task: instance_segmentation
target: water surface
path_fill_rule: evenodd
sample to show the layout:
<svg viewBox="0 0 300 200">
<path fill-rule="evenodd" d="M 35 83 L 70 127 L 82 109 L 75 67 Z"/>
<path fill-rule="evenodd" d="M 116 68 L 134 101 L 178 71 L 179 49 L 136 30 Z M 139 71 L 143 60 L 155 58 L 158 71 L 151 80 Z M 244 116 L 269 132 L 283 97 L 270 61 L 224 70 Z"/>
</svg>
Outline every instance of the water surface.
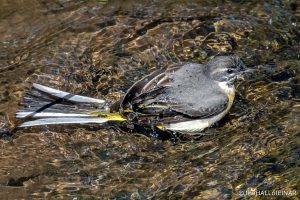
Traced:
<svg viewBox="0 0 300 200">
<path fill-rule="evenodd" d="M 299 182 L 300 136 L 299 120 L 300 76 L 300 5 L 298 1 L 278 0 L 258 1 L 226 0 L 203 1 L 173 0 L 108 1 L 32 0 L 22 1 L 1 0 L 0 15 L 0 182 L 0 199 L 62 198 L 68 199 L 250 199 L 255 197 L 239 195 L 248 190 L 280 190 L 300 192 Z M 247 66 L 256 70 L 255 74 L 248 76 L 237 84 L 237 98 L 228 116 L 217 125 L 203 132 L 200 138 L 183 138 L 166 141 L 143 135 L 144 131 L 128 131 L 114 125 L 100 126 L 47 126 L 23 129 L 13 129 L 18 122 L 14 117 L 24 92 L 34 82 L 50 86 L 78 94 L 115 101 L 137 80 L 156 69 L 180 62 L 206 62 L 212 55 L 234 53 L 242 58 Z M 297 197 L 273 196 L 273 199 L 288 199 Z M 263 199 L 269 197 L 258 196 Z"/>
</svg>

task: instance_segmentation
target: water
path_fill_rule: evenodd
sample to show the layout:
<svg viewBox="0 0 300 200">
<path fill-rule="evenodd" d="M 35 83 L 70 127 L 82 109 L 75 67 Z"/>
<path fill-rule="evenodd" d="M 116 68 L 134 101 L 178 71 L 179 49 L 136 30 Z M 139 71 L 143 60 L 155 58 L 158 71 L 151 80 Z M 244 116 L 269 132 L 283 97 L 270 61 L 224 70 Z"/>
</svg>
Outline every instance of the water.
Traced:
<svg viewBox="0 0 300 200">
<path fill-rule="evenodd" d="M 252 1 L 167 1 L 80 1 L 58 0 L 49 2 L 36 0 L 20 1 L 1 0 L 0 15 L 0 147 L 0 199 L 60 198 L 65 199 L 210 199 L 251 198 L 255 196 L 240 196 L 242 192 L 254 190 L 280 190 L 300 192 L 299 162 L 300 156 L 299 100 L 300 96 L 299 74 L 300 58 L 300 36 L 299 29 L 300 17 L 299 2 L 286 0 Z M 206 130 L 200 137 L 164 140 L 143 135 L 157 135 L 149 130 L 131 130 L 111 124 L 104 127 L 92 126 L 54 126 L 23 129 L 12 129 L 18 122 L 14 116 L 23 93 L 34 82 L 47 85 L 78 94 L 117 101 L 135 81 L 158 68 L 182 61 L 206 62 L 212 55 L 234 53 L 243 59 L 247 66 L 256 70 L 255 74 L 248 76 L 237 84 L 238 95 L 228 116 L 214 127 Z M 296 198 L 295 196 L 271 197 L 275 199 Z M 268 197 L 258 196 L 263 199 Z"/>
</svg>

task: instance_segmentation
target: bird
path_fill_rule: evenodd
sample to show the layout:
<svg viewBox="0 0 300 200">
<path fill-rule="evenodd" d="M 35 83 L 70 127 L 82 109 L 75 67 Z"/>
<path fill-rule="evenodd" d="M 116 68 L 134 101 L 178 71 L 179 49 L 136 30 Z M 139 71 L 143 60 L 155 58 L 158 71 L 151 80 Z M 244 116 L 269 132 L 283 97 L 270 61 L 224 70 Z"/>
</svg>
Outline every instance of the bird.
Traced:
<svg viewBox="0 0 300 200">
<path fill-rule="evenodd" d="M 90 123 L 103 124 L 110 121 L 121 122 L 125 121 L 134 124 L 145 126 L 154 127 L 163 130 L 194 135 L 213 125 L 224 117 L 229 111 L 233 104 L 236 92 L 235 85 L 236 80 L 248 71 L 250 71 L 239 57 L 235 55 L 227 56 L 216 56 L 205 64 L 187 62 L 174 64 L 167 67 L 158 69 L 134 83 L 120 100 L 112 103 L 105 100 L 78 95 L 73 94 L 39 84 L 33 83 L 31 91 L 26 94 L 21 104 L 23 107 L 20 111 L 16 113 L 16 118 L 22 118 L 23 120 L 18 127 L 24 127 L 41 125 L 62 124 L 83 124 Z"/>
</svg>

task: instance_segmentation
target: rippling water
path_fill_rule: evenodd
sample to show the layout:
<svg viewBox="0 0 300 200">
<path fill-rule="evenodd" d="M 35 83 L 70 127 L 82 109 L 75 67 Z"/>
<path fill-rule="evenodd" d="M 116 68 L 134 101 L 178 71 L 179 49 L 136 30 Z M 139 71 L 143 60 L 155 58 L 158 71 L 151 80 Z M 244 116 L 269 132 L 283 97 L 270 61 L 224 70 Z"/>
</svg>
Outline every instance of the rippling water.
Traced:
<svg viewBox="0 0 300 200">
<path fill-rule="evenodd" d="M 250 199 L 255 196 L 242 196 L 242 192 L 255 190 L 268 191 L 277 190 L 296 191 L 299 196 L 300 122 L 300 75 L 300 3 L 292 0 L 246 1 L 239 0 L 189 1 L 177 0 L 153 1 L 109 1 L 31 0 L 23 1 L 0 0 L 0 173 L 0 199 L 62 198 L 67 199 Z M 227 117 L 215 126 L 207 130 L 198 138 L 182 138 L 175 140 L 162 140 L 144 135 L 146 130 L 127 131 L 113 124 L 105 126 L 56 126 L 14 129 L 18 121 L 14 117 L 23 94 L 30 85 L 35 82 L 79 94 L 116 101 L 137 80 L 156 69 L 181 61 L 206 62 L 212 55 L 234 53 L 243 59 L 247 66 L 256 69 L 256 73 L 237 83 L 238 94 L 233 107 Z M 272 196 L 273 199 L 298 198 L 294 196 Z M 269 197 L 257 196 L 262 199 Z"/>
</svg>

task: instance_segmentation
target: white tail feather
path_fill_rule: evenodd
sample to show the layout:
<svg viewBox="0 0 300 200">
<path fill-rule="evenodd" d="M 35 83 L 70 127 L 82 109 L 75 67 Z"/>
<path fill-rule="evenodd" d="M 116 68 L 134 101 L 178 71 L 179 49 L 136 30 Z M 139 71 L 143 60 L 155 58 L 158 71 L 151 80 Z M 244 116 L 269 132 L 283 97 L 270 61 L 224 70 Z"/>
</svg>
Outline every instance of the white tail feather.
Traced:
<svg viewBox="0 0 300 200">
<path fill-rule="evenodd" d="M 62 118 L 43 118 L 31 121 L 25 122 L 19 125 L 19 127 L 23 127 L 34 126 L 42 125 L 61 124 L 79 124 L 94 123 L 101 124 L 106 122 L 109 120 L 102 118 L 78 118 L 80 117 L 72 118 L 66 118 L 60 117 Z"/>
<path fill-rule="evenodd" d="M 40 91 L 44 92 L 48 94 L 56 97 L 65 99 L 70 101 L 84 103 L 97 103 L 101 104 L 105 103 L 105 101 L 101 99 L 92 98 L 78 95 L 76 95 L 66 92 L 55 89 L 49 87 L 34 83 L 33 86 L 36 89 Z"/>
<path fill-rule="evenodd" d="M 63 113 L 45 112 L 36 113 L 34 112 L 17 112 L 16 114 L 16 118 L 24 118 L 28 117 L 35 118 L 53 118 L 70 117 L 76 118 L 79 117 L 91 117 L 91 115 L 87 114 L 68 113 Z"/>
<path fill-rule="evenodd" d="M 30 120 L 21 123 L 18 127 L 23 127 L 43 125 L 60 124 L 79 124 L 94 123 L 101 124 L 106 122 L 111 119 L 102 118 L 88 113 L 93 111 L 106 112 L 105 102 L 104 100 L 87 97 L 73 94 L 48 87 L 38 84 L 33 84 L 34 89 L 26 93 L 26 95 L 21 103 L 23 105 L 23 109 L 16 113 L 16 118 L 21 118 L 25 120 Z M 67 101 L 62 101 L 56 98 L 61 98 Z M 101 104 L 102 108 L 94 104 Z"/>
</svg>

